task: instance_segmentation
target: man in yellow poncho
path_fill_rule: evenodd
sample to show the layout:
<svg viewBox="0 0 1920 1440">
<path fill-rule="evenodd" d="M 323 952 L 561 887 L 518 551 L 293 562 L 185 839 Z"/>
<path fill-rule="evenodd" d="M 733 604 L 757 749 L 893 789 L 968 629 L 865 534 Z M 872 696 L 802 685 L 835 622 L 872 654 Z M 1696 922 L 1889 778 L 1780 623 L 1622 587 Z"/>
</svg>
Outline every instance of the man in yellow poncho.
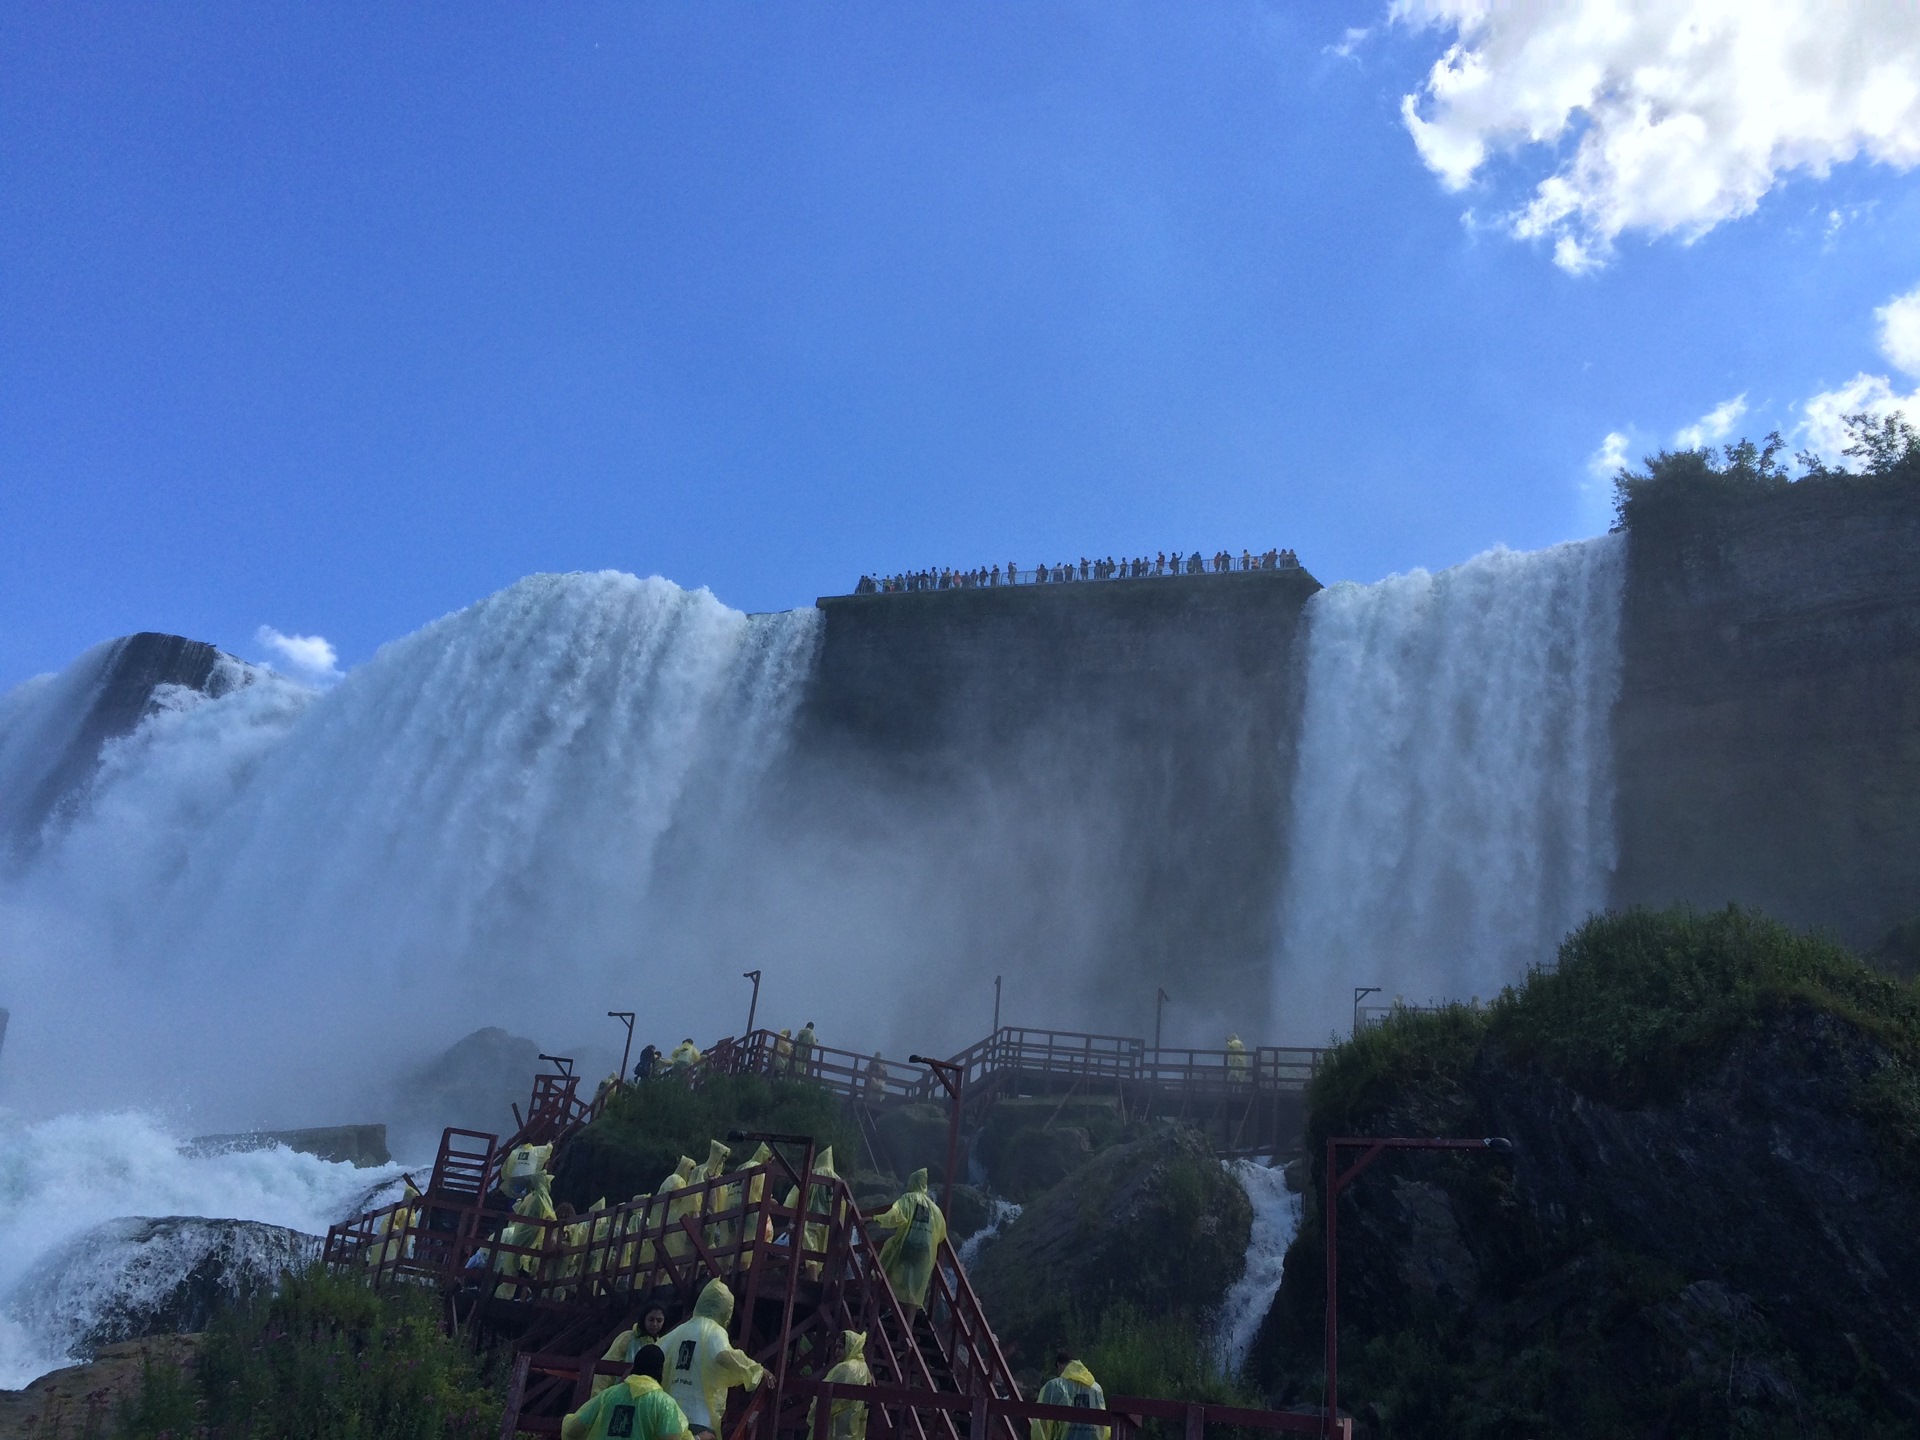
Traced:
<svg viewBox="0 0 1920 1440">
<path fill-rule="evenodd" d="M 927 1192 L 927 1171 L 921 1167 L 908 1178 L 907 1189 L 887 1212 L 875 1221 L 876 1226 L 893 1232 L 881 1250 L 880 1262 L 904 1310 L 907 1323 L 910 1328 L 925 1300 L 938 1250 L 947 1233 L 945 1217 Z"/>
<path fill-rule="evenodd" d="M 611 1437 L 630 1437 L 634 1440 L 672 1440 L 690 1435 L 688 1421 L 679 1404 L 660 1386 L 662 1353 L 652 1349 L 642 1349 L 632 1374 L 598 1392 L 578 1411 L 564 1417 L 561 1428 L 562 1440 L 607 1440 Z"/>
<path fill-rule="evenodd" d="M 693 1316 L 662 1338 L 668 1391 L 683 1409 L 694 1434 L 712 1436 L 718 1432 L 724 1416 L 727 1389 L 736 1386 L 755 1389 L 765 1376 L 764 1367 L 730 1344 L 725 1327 L 734 1309 L 734 1297 L 722 1280 L 710 1280 L 696 1302 Z"/>
<path fill-rule="evenodd" d="M 500 1188 L 516 1200 L 525 1196 L 532 1187 L 536 1176 L 545 1172 L 552 1153 L 553 1146 L 525 1144 L 514 1148 L 508 1155 L 501 1172 Z"/>
<path fill-rule="evenodd" d="M 675 1074 L 682 1074 L 701 1059 L 701 1052 L 694 1046 L 691 1037 L 687 1037 L 671 1051 L 668 1062 Z"/>
<path fill-rule="evenodd" d="M 843 1331 L 842 1360 L 830 1369 L 824 1378 L 829 1383 L 869 1386 L 875 1383 L 864 1357 L 866 1333 Z M 836 1398 L 832 1403 L 830 1422 L 830 1440 L 865 1440 L 868 1408 L 865 1401 Z M 818 1403 L 817 1399 L 808 1407 L 808 1436 L 814 1433 L 815 1414 Z"/>
<path fill-rule="evenodd" d="M 1045 1383 L 1037 1399 L 1039 1404 L 1068 1406 L 1078 1409 L 1105 1409 L 1106 1404 L 1102 1388 L 1084 1365 L 1064 1351 L 1055 1354 L 1056 1375 Z M 1110 1427 L 1053 1420 L 1034 1419 L 1030 1424 L 1031 1440 L 1109 1440 Z"/>
</svg>

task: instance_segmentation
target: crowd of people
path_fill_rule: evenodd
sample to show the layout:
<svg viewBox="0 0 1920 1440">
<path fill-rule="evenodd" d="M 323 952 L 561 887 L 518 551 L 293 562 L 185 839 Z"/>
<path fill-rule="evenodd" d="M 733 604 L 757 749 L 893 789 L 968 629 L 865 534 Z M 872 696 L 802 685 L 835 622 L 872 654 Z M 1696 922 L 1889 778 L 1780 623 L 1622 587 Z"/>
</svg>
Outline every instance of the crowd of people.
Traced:
<svg viewBox="0 0 1920 1440">
<path fill-rule="evenodd" d="M 1174 576 L 1291 569 L 1300 567 L 1297 554 L 1289 549 L 1271 549 L 1258 555 L 1244 549 L 1237 558 L 1225 549 L 1204 557 L 1199 551 L 1184 553 L 1179 550 L 1117 560 L 1112 557 L 1037 565 L 1024 570 L 1014 563 L 962 570 L 944 568 L 905 572 L 887 576 L 862 575 L 853 591 L 856 595 L 902 593 L 917 591 L 997 587 L 1001 585 L 1052 584 Z"/>
</svg>

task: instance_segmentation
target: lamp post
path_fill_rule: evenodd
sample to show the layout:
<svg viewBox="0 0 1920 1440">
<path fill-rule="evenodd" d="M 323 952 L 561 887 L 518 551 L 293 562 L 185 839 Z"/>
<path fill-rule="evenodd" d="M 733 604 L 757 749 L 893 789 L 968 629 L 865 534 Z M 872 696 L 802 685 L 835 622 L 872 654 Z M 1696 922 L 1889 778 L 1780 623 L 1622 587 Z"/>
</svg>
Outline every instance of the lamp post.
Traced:
<svg viewBox="0 0 1920 1440">
<path fill-rule="evenodd" d="M 1353 1009 L 1354 1013 L 1352 1035 L 1357 1036 L 1360 1026 L 1360 1005 L 1365 996 L 1382 991 L 1380 986 L 1367 986 L 1365 987 L 1354 987 L 1353 998 Z"/>
<path fill-rule="evenodd" d="M 636 1017 L 636 1012 L 622 1012 L 608 1011 L 608 1017 L 622 1020 L 626 1029 L 626 1037 L 619 1074 L 620 1082 L 624 1084 L 628 1075 L 627 1066 L 630 1053 Z"/>
<path fill-rule="evenodd" d="M 1506 1138 L 1336 1137 L 1327 1140 L 1326 1165 L 1326 1196 L 1324 1217 L 1326 1286 L 1325 1339 L 1326 1400 L 1322 1434 L 1331 1437 L 1337 1429 L 1337 1200 L 1339 1194 L 1388 1150 L 1465 1150 L 1505 1155 L 1514 1149 Z M 1343 1173 L 1339 1168 L 1340 1149 L 1359 1149 L 1362 1153 Z"/>
<path fill-rule="evenodd" d="M 743 978 L 751 980 L 753 989 L 745 1035 L 743 1039 L 753 1033 L 755 1017 L 757 1012 L 757 1001 L 762 975 L 761 970 L 755 969 L 743 973 Z"/>
<path fill-rule="evenodd" d="M 1162 1014 L 1165 1003 L 1171 998 L 1164 989 L 1157 987 L 1156 996 L 1156 1011 L 1154 1049 L 1157 1053 L 1161 1049 L 1162 1027 Z"/>
<path fill-rule="evenodd" d="M 998 1035 L 1001 1005 L 1002 983 L 1002 976 L 996 975 L 994 982 L 994 988 L 995 996 L 994 1005 L 992 1035 Z"/>
<path fill-rule="evenodd" d="M 966 1071 L 957 1063 L 914 1054 L 909 1056 L 909 1062 L 927 1066 L 946 1090 L 950 1098 L 949 1139 L 942 1206 L 943 1211 L 950 1213 L 957 1164 L 959 1131 Z"/>
</svg>

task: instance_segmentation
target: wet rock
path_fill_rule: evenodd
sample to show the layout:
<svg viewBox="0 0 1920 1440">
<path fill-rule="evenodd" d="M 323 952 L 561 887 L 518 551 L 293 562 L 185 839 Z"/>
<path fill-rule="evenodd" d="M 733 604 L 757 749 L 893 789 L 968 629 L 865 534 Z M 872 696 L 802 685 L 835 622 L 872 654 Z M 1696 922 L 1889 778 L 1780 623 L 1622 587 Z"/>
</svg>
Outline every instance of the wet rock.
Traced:
<svg viewBox="0 0 1920 1440">
<path fill-rule="evenodd" d="M 275 1287 L 284 1271 L 304 1267 L 319 1258 L 320 1238 L 260 1222 L 189 1217 L 128 1217 L 100 1224 L 52 1252 L 18 1285 L 11 1314 L 48 1353 L 90 1357 L 112 1342 L 152 1335 L 202 1331 L 222 1309 L 261 1290 Z"/>
<path fill-rule="evenodd" d="M 946 1107 L 927 1103 L 909 1103 L 883 1107 L 877 1118 L 875 1128 L 885 1153 L 881 1158 L 902 1180 L 915 1169 L 926 1168 L 931 1181 L 944 1180 L 949 1133 L 949 1113 Z"/>
<path fill-rule="evenodd" d="M 1030 1204 L 985 1253 L 972 1277 L 996 1334 L 1022 1356 L 1014 1363 L 1032 1365 L 1110 1307 L 1124 1304 L 1163 1321 L 1177 1312 L 1194 1317 L 1217 1306 L 1244 1266 L 1252 1219 L 1251 1205 L 1239 1183 L 1225 1171 L 1200 1135 L 1185 1127 L 1169 1125 L 1104 1151 Z"/>
<path fill-rule="evenodd" d="M 182 1147 L 182 1152 L 197 1157 L 219 1154 L 260 1150 L 279 1146 L 335 1163 L 346 1163 L 362 1169 L 390 1164 L 385 1124 L 363 1124 L 195 1137 Z"/>
</svg>

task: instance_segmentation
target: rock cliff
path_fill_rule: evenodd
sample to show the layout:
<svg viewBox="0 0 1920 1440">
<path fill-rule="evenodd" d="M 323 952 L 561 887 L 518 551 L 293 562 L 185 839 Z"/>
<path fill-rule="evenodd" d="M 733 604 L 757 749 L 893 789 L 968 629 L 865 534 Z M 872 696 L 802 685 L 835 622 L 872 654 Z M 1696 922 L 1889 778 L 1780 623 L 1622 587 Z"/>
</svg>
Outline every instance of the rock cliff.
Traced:
<svg viewBox="0 0 1920 1440">
<path fill-rule="evenodd" d="M 1475 1154 L 1388 1156 L 1340 1198 L 1342 1397 L 1387 1435 L 1920 1434 L 1920 999 L 1909 986 L 1874 978 L 1841 953 L 1736 915 L 1694 919 L 1629 916 L 1595 922 L 1563 952 L 1562 967 L 1488 1013 L 1405 1017 L 1341 1050 L 1316 1086 L 1313 1134 L 1506 1135 L 1516 1147 L 1510 1162 Z M 1293 1400 L 1317 1394 L 1324 1290 L 1323 1146 L 1315 1147 L 1305 1220 L 1256 1353 L 1260 1378 Z M 1631 964 L 1608 951 L 1642 945 Z"/>
</svg>

